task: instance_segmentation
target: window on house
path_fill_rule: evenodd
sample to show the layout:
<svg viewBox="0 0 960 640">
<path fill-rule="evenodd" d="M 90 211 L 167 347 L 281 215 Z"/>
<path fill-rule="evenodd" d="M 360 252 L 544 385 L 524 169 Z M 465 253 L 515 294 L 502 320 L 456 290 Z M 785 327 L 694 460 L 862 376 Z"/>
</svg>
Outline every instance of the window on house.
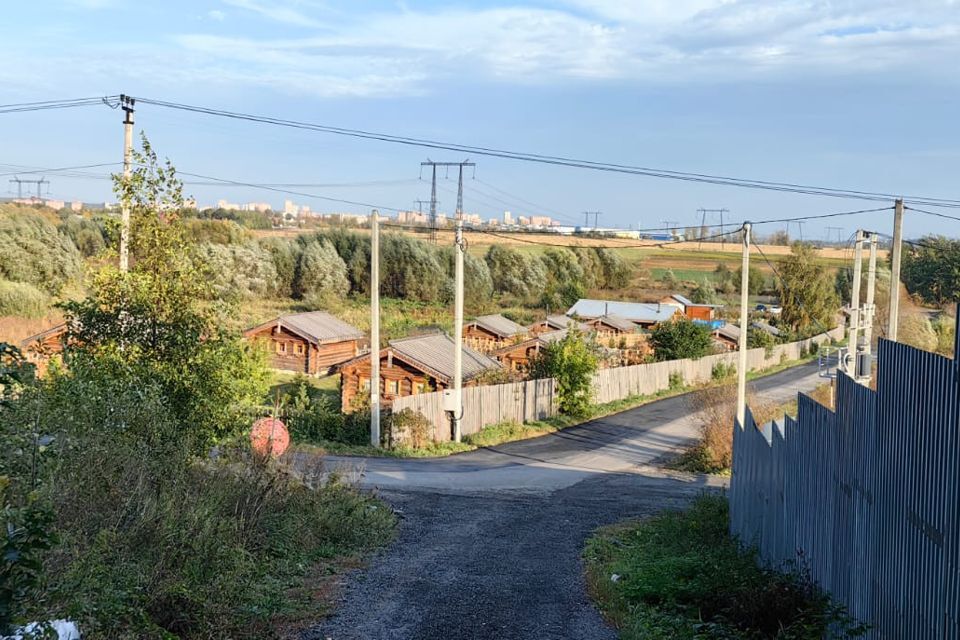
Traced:
<svg viewBox="0 0 960 640">
<path fill-rule="evenodd" d="M 362 377 L 359 380 L 359 388 L 363 391 L 369 392 L 371 387 L 370 380 Z"/>
<path fill-rule="evenodd" d="M 386 380 L 385 387 L 386 393 L 390 394 L 399 395 L 399 380 Z"/>
<path fill-rule="evenodd" d="M 277 342 L 276 345 L 276 352 L 281 354 L 286 353 L 286 348 L 287 346 L 285 342 Z"/>
<path fill-rule="evenodd" d="M 412 394 L 421 394 L 426 392 L 426 383 L 421 381 L 419 382 L 412 382 Z"/>
<path fill-rule="evenodd" d="M 295 345 L 295 351 L 297 355 L 303 355 L 304 351 L 304 345 L 300 343 L 299 343 Z"/>
</svg>

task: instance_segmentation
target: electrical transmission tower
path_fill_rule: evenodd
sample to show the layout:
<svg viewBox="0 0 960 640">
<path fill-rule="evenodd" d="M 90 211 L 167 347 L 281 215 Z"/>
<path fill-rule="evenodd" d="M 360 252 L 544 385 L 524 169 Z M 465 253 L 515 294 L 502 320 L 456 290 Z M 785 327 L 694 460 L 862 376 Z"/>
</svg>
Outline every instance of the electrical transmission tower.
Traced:
<svg viewBox="0 0 960 640">
<path fill-rule="evenodd" d="M 600 211 L 584 211 L 583 213 L 585 216 L 585 227 L 589 227 L 589 220 L 590 216 L 594 216 L 594 222 L 593 227 L 595 230 L 598 226 L 598 221 L 599 217 L 603 213 Z"/>
<path fill-rule="evenodd" d="M 828 226 L 826 229 L 827 242 L 831 241 L 830 240 L 831 231 L 836 231 L 836 244 L 840 245 L 842 241 L 841 236 L 843 229 L 842 227 Z"/>
<path fill-rule="evenodd" d="M 706 235 L 706 218 L 708 214 L 713 215 L 719 215 L 721 233 L 722 233 L 724 224 L 724 214 L 729 212 L 729 210 L 725 208 L 717 208 L 713 209 L 701 208 L 696 211 L 701 214 L 701 231 L 698 246 L 698 251 L 702 246 L 703 236 Z M 721 241 L 722 247 L 725 247 L 725 236 L 721 236 Z"/>
<path fill-rule="evenodd" d="M 426 162 L 421 162 L 421 167 L 427 166 L 431 167 L 432 178 L 431 185 L 430 214 L 430 226 L 431 230 L 430 237 L 432 243 L 436 245 L 438 232 L 436 188 L 437 186 L 437 167 L 443 167 L 448 169 L 451 167 L 458 167 L 460 171 L 461 181 L 460 187 L 462 196 L 462 172 L 464 167 L 475 167 L 475 163 L 466 161 L 462 162 L 434 162 L 428 158 Z"/>
<path fill-rule="evenodd" d="M 17 195 L 18 199 L 23 199 L 23 184 L 36 184 L 37 190 L 36 197 L 39 201 L 42 197 L 42 185 L 46 184 L 49 185 L 49 181 L 42 177 L 38 179 L 23 179 L 16 177 L 8 182 L 17 184 Z"/>
</svg>

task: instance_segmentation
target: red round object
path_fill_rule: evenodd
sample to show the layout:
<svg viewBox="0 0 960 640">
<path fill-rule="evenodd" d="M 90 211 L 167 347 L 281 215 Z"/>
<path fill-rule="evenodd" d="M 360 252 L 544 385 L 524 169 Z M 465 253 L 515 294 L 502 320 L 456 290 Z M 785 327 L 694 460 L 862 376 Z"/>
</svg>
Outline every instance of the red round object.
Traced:
<svg viewBox="0 0 960 640">
<path fill-rule="evenodd" d="M 250 436 L 252 449 L 262 455 L 269 455 L 275 458 L 280 456 L 289 447 L 289 434 L 283 422 L 276 418 L 270 417 L 258 419 L 253 425 Z"/>
</svg>

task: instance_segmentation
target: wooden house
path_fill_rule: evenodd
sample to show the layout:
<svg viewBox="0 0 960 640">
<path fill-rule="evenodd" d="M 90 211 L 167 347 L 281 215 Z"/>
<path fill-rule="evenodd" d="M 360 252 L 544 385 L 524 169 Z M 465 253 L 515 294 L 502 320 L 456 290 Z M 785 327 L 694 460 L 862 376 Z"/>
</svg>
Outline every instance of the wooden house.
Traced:
<svg viewBox="0 0 960 640">
<path fill-rule="evenodd" d="M 464 345 L 483 353 L 489 353 L 506 345 L 521 341 L 529 334 L 527 328 L 501 315 L 491 315 L 481 316 L 464 325 L 463 332 Z"/>
<path fill-rule="evenodd" d="M 453 367 L 455 343 L 448 335 L 441 333 L 392 340 L 379 352 L 380 366 L 380 394 L 382 406 L 389 407 L 394 398 L 441 390 L 451 386 L 454 374 Z M 343 363 L 338 368 L 341 374 L 341 404 L 343 412 L 349 412 L 354 409 L 359 396 L 363 398 L 368 397 L 371 381 L 371 354 L 368 353 Z M 468 347 L 462 346 L 462 377 L 464 386 L 471 386 L 477 383 L 477 378 L 488 371 L 500 368 L 500 363 Z"/>
<path fill-rule="evenodd" d="M 25 339 L 19 345 L 27 361 L 35 365 L 38 375 L 43 375 L 47 370 L 50 360 L 60 356 L 64 349 L 64 341 L 67 328 L 66 323 L 61 323 Z"/>
<path fill-rule="evenodd" d="M 723 305 L 696 303 L 681 294 L 674 294 L 661 302 L 665 304 L 679 305 L 683 314 L 687 319 L 701 321 L 710 321 L 715 319 L 717 309 L 723 308 Z"/>
<path fill-rule="evenodd" d="M 251 340 L 263 340 L 269 344 L 269 364 L 274 369 L 315 375 L 326 375 L 332 368 L 357 356 L 360 352 L 365 336 L 360 330 L 325 312 L 313 311 L 302 313 L 284 315 L 244 331 L 244 336 Z"/>
<path fill-rule="evenodd" d="M 738 350 L 739 346 L 740 329 L 738 325 L 727 322 L 712 333 L 713 340 L 719 347 L 727 351 L 734 351 Z"/>
<path fill-rule="evenodd" d="M 528 327 L 528 331 L 532 336 L 568 329 L 571 325 L 585 333 L 590 331 L 590 328 L 585 324 L 568 316 L 562 315 L 551 315 L 543 320 L 535 322 Z"/>
<path fill-rule="evenodd" d="M 642 333 L 639 325 L 622 317 L 615 315 L 606 315 L 584 322 L 595 334 L 595 338 L 598 344 L 612 348 L 636 348 L 640 343 L 646 344 L 646 336 Z"/>
</svg>

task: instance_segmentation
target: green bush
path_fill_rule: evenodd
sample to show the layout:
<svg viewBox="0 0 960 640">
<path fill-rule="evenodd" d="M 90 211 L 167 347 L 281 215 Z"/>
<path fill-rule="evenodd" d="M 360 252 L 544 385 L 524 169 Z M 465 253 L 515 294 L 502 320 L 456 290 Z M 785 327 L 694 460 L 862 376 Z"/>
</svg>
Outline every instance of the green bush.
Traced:
<svg viewBox="0 0 960 640">
<path fill-rule="evenodd" d="M 300 298 L 316 301 L 345 296 L 349 290 L 350 285 L 347 275 L 347 267 L 344 261 L 337 253 L 333 245 L 325 240 L 315 240 L 305 244 L 300 255 L 296 273 L 297 293 Z"/>
<path fill-rule="evenodd" d="M 659 323 L 650 334 L 650 343 L 654 350 L 656 360 L 661 361 L 699 358 L 711 352 L 713 345 L 709 327 L 683 318 Z"/>
<path fill-rule="evenodd" d="M 547 282 L 547 273 L 542 261 L 535 256 L 529 255 L 504 245 L 495 244 L 490 246 L 485 256 L 485 260 L 489 268 L 495 292 L 510 294 L 522 299 L 529 299 L 537 296 L 545 289 Z"/>
<path fill-rule="evenodd" d="M 272 254 L 255 243 L 246 244 L 212 243 L 208 242 L 197 246 L 198 257 L 207 267 L 212 293 L 216 298 L 245 300 L 272 297 L 277 294 L 278 278 Z"/>
<path fill-rule="evenodd" d="M 607 528 L 589 540 L 584 553 L 590 586 L 602 609 L 618 623 L 622 638 L 629 640 L 650 638 L 680 640 L 711 638 L 777 638 L 785 640 L 819 640 L 824 637 L 855 637 L 865 632 L 813 584 L 806 573 L 783 574 L 759 568 L 755 553 L 742 551 L 736 541 L 728 535 L 729 516 L 726 498 L 707 494 L 696 500 L 688 511 L 664 513 L 638 522 Z"/>
<path fill-rule="evenodd" d="M 676 391 L 682 389 L 685 385 L 685 380 L 683 375 L 680 371 L 670 372 L 668 379 L 668 389 L 672 391 Z"/>
<path fill-rule="evenodd" d="M 584 416 L 588 414 L 592 397 L 593 376 L 598 366 L 598 359 L 595 348 L 580 331 L 571 328 L 565 337 L 544 347 L 530 365 L 530 378 L 555 378 L 560 413 L 575 416 Z"/>
<path fill-rule="evenodd" d="M 196 244 L 215 244 L 219 245 L 246 244 L 252 240 L 252 234 L 234 221 L 210 219 L 189 219 L 185 221 L 187 237 Z"/>
<path fill-rule="evenodd" d="M 84 218 L 77 215 L 69 215 L 61 224 L 59 228 L 60 233 L 68 237 L 84 257 L 92 257 L 97 255 L 106 248 L 108 240 L 106 226 L 102 220 Z"/>
<path fill-rule="evenodd" d="M 48 312 L 50 303 L 49 298 L 46 294 L 30 284 L 0 280 L 0 316 L 41 317 Z"/>
<path fill-rule="evenodd" d="M 732 363 L 717 362 L 712 368 L 711 375 L 712 380 L 717 381 L 723 381 L 733 377 L 736 373 L 737 366 Z"/>
<path fill-rule="evenodd" d="M 2 206 L 0 210 L 0 279 L 32 284 L 54 295 L 58 294 L 66 284 L 79 280 L 82 270 L 82 259 L 80 253 L 69 237 L 59 233 L 54 225 L 37 210 L 12 206 Z"/>
</svg>

